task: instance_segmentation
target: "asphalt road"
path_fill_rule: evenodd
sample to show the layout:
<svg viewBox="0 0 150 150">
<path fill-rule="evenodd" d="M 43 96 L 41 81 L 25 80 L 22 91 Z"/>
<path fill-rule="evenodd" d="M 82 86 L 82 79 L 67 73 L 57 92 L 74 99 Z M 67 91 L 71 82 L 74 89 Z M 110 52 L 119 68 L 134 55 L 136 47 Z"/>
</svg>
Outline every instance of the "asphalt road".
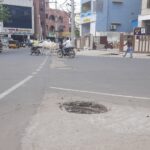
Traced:
<svg viewBox="0 0 150 150">
<path fill-rule="evenodd" d="M 49 77 L 48 73 L 49 71 L 48 64 L 49 66 L 49 60 L 44 56 L 29 56 L 29 50 L 25 49 L 13 50 L 13 49 L 7 52 L 3 52 L 0 56 L 0 113 L 0 149 L 10 150 L 20 150 L 20 140 L 23 134 L 25 128 L 28 124 L 31 118 L 36 112 L 36 110 L 39 105 L 40 104 L 48 86 L 47 82 Z M 40 71 L 40 65 L 45 62 L 45 63 Z"/>
<path fill-rule="evenodd" d="M 52 93 L 70 92 L 76 96 L 90 97 L 98 100 L 105 101 L 121 105 L 130 105 L 146 107 L 150 108 L 150 69 L 149 71 L 150 61 L 147 59 L 110 58 L 104 57 L 90 57 L 78 56 L 74 59 L 66 59 L 68 58 L 59 59 L 54 56 L 29 56 L 29 49 L 20 49 L 18 50 L 14 50 L 0 54 L 0 127 L 0 149 L 10 150 L 21 150 L 21 139 L 24 135 L 25 130 L 33 116 L 36 112 L 42 101 L 45 94 Z"/>
</svg>

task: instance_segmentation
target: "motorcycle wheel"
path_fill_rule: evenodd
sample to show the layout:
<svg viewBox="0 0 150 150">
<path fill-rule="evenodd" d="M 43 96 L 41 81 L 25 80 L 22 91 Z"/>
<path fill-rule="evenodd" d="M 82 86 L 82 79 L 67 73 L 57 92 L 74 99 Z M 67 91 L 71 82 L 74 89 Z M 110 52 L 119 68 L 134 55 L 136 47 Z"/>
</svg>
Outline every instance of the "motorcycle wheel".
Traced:
<svg viewBox="0 0 150 150">
<path fill-rule="evenodd" d="M 73 50 L 69 51 L 69 56 L 70 58 L 74 58 L 75 56 L 75 52 L 76 51 Z"/>
<path fill-rule="evenodd" d="M 33 50 L 31 50 L 30 53 L 31 56 L 33 54 Z"/>
<path fill-rule="evenodd" d="M 57 57 L 60 58 L 64 57 L 63 56 L 63 53 L 60 49 L 57 53 Z"/>
<path fill-rule="evenodd" d="M 40 53 L 40 50 L 38 48 L 33 52 L 37 57 Z"/>
</svg>

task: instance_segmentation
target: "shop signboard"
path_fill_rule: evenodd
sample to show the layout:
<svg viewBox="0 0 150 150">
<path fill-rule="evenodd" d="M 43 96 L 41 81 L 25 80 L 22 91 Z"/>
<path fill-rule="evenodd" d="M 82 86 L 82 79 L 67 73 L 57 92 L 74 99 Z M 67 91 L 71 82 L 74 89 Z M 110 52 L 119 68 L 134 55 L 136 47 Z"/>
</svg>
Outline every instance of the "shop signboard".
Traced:
<svg viewBox="0 0 150 150">
<path fill-rule="evenodd" d="M 143 27 L 136 27 L 134 30 L 134 35 L 145 35 L 146 33 L 146 29 Z"/>
</svg>

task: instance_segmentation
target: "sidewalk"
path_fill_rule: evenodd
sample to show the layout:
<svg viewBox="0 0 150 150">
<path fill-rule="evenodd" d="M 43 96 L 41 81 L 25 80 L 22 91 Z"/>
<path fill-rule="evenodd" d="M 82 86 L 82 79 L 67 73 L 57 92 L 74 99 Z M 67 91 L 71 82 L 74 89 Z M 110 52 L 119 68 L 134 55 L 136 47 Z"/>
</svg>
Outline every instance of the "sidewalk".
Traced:
<svg viewBox="0 0 150 150">
<path fill-rule="evenodd" d="M 80 56 L 94 56 L 109 57 L 123 57 L 124 52 L 122 52 L 120 53 L 118 49 L 109 49 L 105 50 L 82 50 L 77 52 L 77 55 Z M 150 59 L 150 54 L 138 53 L 133 53 L 133 58 L 141 58 Z M 129 55 L 128 53 L 126 57 L 129 57 Z"/>
</svg>

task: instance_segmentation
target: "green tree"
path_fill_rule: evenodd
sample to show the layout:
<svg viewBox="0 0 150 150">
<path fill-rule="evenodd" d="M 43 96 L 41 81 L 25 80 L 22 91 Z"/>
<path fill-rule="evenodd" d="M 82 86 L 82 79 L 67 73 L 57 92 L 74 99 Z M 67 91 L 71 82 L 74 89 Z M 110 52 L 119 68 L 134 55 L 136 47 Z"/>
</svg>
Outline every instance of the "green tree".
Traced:
<svg viewBox="0 0 150 150">
<path fill-rule="evenodd" d="M 78 28 L 76 28 L 75 31 L 75 35 L 77 38 L 80 37 L 80 32 Z"/>
<path fill-rule="evenodd" d="M 10 16 L 8 8 L 4 6 L 1 4 L 0 5 L 0 21 L 7 21 L 8 20 Z"/>
</svg>

